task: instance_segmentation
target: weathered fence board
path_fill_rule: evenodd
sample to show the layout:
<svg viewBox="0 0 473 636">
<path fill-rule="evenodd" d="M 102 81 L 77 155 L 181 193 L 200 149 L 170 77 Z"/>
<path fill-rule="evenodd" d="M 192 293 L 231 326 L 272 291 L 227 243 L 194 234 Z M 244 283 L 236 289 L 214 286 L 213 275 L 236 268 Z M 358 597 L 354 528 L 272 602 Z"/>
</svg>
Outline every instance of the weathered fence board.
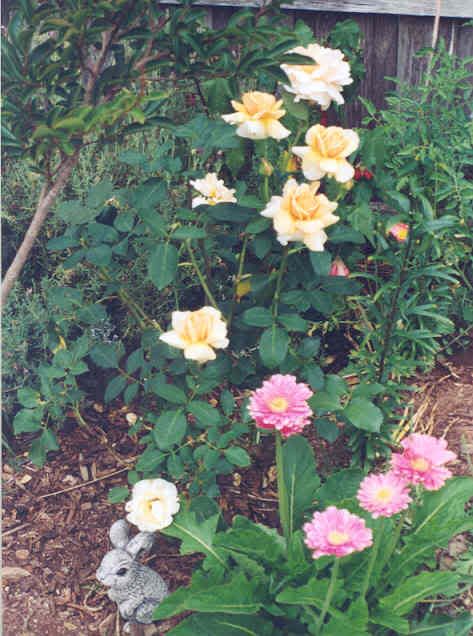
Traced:
<svg viewBox="0 0 473 636">
<path fill-rule="evenodd" d="M 326 11 L 350 13 L 404 15 L 434 16 L 436 12 L 436 0 L 301 0 L 295 0 L 286 8 L 301 11 Z M 473 0 L 441 0 L 441 16 L 446 17 L 473 18 Z M 205 0 L 194 3 L 200 5 L 244 7 L 260 7 L 269 3 L 261 0 Z"/>
</svg>

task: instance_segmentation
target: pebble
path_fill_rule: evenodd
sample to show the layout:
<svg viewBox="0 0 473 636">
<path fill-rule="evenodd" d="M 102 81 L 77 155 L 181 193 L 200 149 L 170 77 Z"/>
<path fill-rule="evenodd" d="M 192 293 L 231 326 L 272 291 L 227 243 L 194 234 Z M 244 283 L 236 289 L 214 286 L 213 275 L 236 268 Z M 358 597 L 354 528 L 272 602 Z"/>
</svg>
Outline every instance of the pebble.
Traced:
<svg viewBox="0 0 473 636">
<path fill-rule="evenodd" d="M 23 561 L 29 559 L 29 557 L 30 555 L 28 550 L 24 549 L 19 549 L 15 551 L 15 555 L 18 560 L 22 560 Z"/>
</svg>

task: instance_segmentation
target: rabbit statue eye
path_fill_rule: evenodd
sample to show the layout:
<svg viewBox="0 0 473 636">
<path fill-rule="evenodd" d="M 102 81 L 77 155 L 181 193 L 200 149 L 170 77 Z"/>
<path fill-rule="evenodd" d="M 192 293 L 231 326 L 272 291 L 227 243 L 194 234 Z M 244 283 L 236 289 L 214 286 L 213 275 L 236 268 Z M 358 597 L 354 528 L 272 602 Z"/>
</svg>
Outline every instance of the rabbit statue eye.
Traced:
<svg viewBox="0 0 473 636">
<path fill-rule="evenodd" d="M 127 572 L 128 571 L 127 568 L 120 568 L 117 572 L 116 574 L 119 576 L 124 576 Z"/>
</svg>

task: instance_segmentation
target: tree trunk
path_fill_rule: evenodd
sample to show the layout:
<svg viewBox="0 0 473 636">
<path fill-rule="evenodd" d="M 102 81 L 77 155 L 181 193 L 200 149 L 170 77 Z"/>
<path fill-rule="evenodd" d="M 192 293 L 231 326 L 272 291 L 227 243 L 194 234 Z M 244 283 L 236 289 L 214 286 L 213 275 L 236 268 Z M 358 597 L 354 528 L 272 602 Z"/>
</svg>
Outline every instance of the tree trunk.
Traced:
<svg viewBox="0 0 473 636">
<path fill-rule="evenodd" d="M 56 177 L 53 183 L 49 186 L 46 184 L 42 189 L 36 210 L 22 243 L 6 273 L 2 283 L 1 296 L 2 309 L 4 308 L 11 289 L 18 278 L 46 218 L 51 207 L 66 184 L 70 176 L 73 169 L 77 163 L 80 151 L 76 151 L 72 156 L 65 159 L 59 169 Z"/>
</svg>

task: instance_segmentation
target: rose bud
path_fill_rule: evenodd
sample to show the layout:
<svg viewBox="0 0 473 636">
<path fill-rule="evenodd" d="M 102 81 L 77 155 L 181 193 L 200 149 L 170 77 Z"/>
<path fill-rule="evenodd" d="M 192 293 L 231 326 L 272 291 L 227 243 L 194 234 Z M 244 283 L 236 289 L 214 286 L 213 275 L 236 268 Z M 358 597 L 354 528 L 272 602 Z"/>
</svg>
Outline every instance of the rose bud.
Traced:
<svg viewBox="0 0 473 636">
<path fill-rule="evenodd" d="M 329 276 L 334 276 L 349 277 L 350 271 L 343 261 L 343 260 L 337 257 L 333 262 L 329 272 Z"/>
<path fill-rule="evenodd" d="M 259 169 L 259 173 L 260 175 L 270 177 L 273 173 L 274 169 L 272 165 L 267 159 L 263 158 L 262 157 Z"/>
</svg>

